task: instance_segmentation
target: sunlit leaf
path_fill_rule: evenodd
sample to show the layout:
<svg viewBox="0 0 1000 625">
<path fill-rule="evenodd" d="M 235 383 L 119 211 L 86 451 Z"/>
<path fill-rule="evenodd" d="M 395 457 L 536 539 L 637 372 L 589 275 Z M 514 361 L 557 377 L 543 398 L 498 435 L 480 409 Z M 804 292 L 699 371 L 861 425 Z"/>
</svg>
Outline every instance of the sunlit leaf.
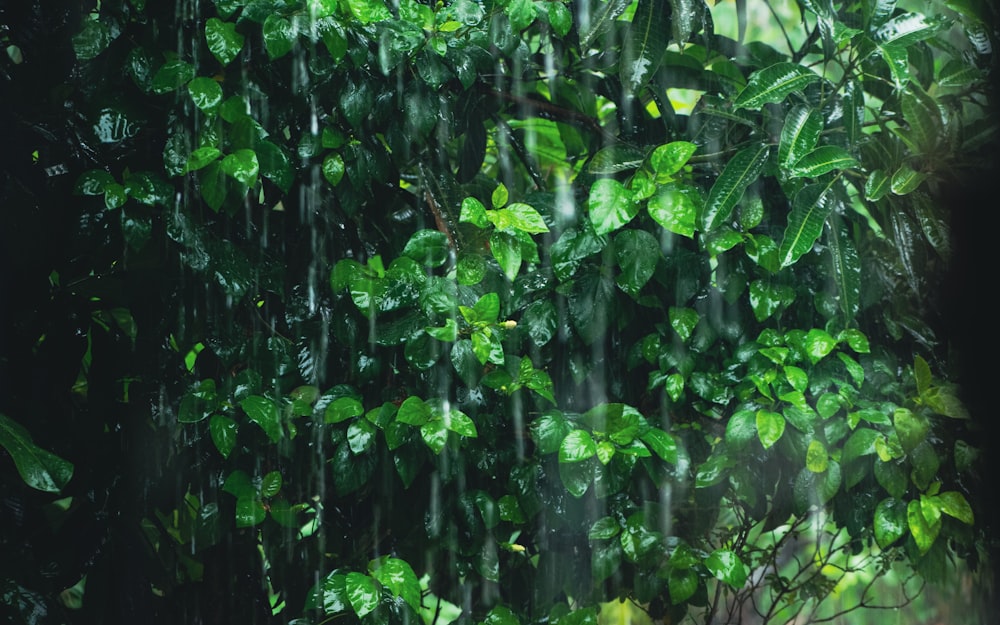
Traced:
<svg viewBox="0 0 1000 625">
<path fill-rule="evenodd" d="M 785 417 L 779 413 L 765 410 L 758 410 L 755 417 L 757 433 L 762 446 L 766 449 L 770 448 L 780 439 L 784 432 L 786 424 Z"/>
</svg>

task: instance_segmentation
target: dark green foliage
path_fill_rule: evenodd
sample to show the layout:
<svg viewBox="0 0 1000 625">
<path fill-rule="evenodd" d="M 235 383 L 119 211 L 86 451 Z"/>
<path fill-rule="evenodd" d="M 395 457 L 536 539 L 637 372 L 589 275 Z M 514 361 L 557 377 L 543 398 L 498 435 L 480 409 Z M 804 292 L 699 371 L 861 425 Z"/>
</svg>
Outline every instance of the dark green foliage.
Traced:
<svg viewBox="0 0 1000 625">
<path fill-rule="evenodd" d="M 56 2 L 0 10 L 2 120 L 11 126 L 2 179 L 5 311 L 0 402 L 0 594 L 18 622 L 323 622 L 595 625 L 600 603 L 628 597 L 665 622 L 744 616 L 759 623 L 822 614 L 822 600 L 859 570 L 877 578 L 897 559 L 933 581 L 955 555 L 975 566 L 990 543 L 981 466 L 982 430 L 959 397 L 954 347 L 937 297 L 951 261 L 949 209 L 938 202 L 942 185 L 987 171 L 996 124 L 987 107 L 993 15 L 975 3 L 953 3 L 922 15 L 887 2 L 801 3 L 804 22 L 781 43 L 744 40 L 746 3 L 738 3 L 739 42 L 716 32 L 707 5 L 687 0 L 488 1 L 236 0 L 167 3 L 115 0 L 94 8 Z M 675 88 L 698 92 L 693 108 Z"/>
</svg>

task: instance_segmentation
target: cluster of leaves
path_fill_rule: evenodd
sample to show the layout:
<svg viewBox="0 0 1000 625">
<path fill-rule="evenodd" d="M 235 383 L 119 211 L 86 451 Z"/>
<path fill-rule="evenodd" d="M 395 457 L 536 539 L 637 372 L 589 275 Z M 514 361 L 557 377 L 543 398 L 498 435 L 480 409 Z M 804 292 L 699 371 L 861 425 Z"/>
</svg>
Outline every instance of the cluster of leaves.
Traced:
<svg viewBox="0 0 1000 625">
<path fill-rule="evenodd" d="M 594 625 L 601 601 L 630 598 L 666 621 L 751 610 L 766 621 L 818 611 L 860 553 L 886 563 L 903 558 L 927 578 L 942 577 L 953 553 L 975 563 L 986 540 L 977 498 L 977 430 L 957 397 L 934 293 L 949 262 L 948 214 L 933 200 L 940 187 L 978 166 L 997 124 L 986 114 L 992 16 L 976 2 L 951 2 L 931 16 L 885 0 L 838 4 L 803 0 L 782 44 L 720 35 L 707 5 L 687 0 L 488 1 L 230 0 L 164 6 L 119 0 L 104 2 L 74 25 L 72 71 L 60 85 L 75 119 L 57 131 L 72 141 L 73 199 L 84 254 L 66 254 L 44 267 L 53 297 L 81 311 L 63 334 L 80 337 L 70 360 L 72 413 L 105 425 L 94 432 L 70 418 L 65 441 L 36 446 L 19 403 L 0 405 L 0 438 L 24 480 L 15 486 L 62 493 L 49 530 L 55 534 L 115 499 L 134 502 L 120 519 L 100 523 L 82 558 L 53 556 L 47 580 L 0 569 L 1 592 L 29 623 L 58 608 L 48 597 L 86 578 L 85 597 L 116 593 L 108 580 L 125 570 L 135 582 L 122 614 L 155 622 L 188 618 L 315 623 L 341 617 L 382 625 L 396 622 Z M 74 431 L 129 452 L 101 471 L 71 471 L 96 454 L 73 447 Z M 791 574 L 782 567 L 807 523 L 834 537 Z M 25 312 L 18 322 L 38 353 L 52 340 Z M 136 549 L 125 565 L 104 547 L 125 536 Z M 141 453 L 140 486 L 102 474 L 127 475 Z M 3 550 L 23 558 L 34 543 L 3 542 Z M 694 107 L 684 107 L 678 89 L 697 94 Z"/>
</svg>

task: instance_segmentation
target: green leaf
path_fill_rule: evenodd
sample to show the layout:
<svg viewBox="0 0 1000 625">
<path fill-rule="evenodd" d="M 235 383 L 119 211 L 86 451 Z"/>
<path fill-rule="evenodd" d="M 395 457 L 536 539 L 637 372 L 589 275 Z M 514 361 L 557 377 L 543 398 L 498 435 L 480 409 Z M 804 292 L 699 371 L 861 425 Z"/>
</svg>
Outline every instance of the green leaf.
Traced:
<svg viewBox="0 0 1000 625">
<path fill-rule="evenodd" d="M 658 146 L 649 156 L 649 163 L 655 173 L 659 176 L 671 176 L 680 171 L 697 149 L 696 144 L 685 141 L 675 141 L 670 143 Z"/>
<path fill-rule="evenodd" d="M 672 605 L 678 605 L 684 603 L 694 595 L 698 588 L 699 582 L 699 577 L 696 571 L 692 569 L 681 569 L 671 568 L 668 578 L 668 588 Z"/>
<path fill-rule="evenodd" d="M 837 344 L 837 340 L 824 330 L 814 328 L 807 333 L 804 341 L 803 346 L 810 361 L 815 364 L 821 360 L 833 350 Z"/>
<path fill-rule="evenodd" d="M 560 463 L 575 463 L 583 461 L 595 455 L 597 451 L 595 442 L 588 431 L 578 429 L 570 432 L 562 441 L 559 447 L 558 459 Z"/>
<path fill-rule="evenodd" d="M 494 231 L 489 236 L 490 249 L 492 254 L 509 280 L 513 281 L 517 277 L 522 261 L 522 244 L 516 237 L 506 232 Z"/>
<path fill-rule="evenodd" d="M 88 61 L 98 56 L 108 47 L 115 37 L 110 26 L 98 20 L 87 20 L 84 24 L 83 29 L 72 37 L 71 42 L 78 61 Z"/>
<path fill-rule="evenodd" d="M 510 0 L 506 7 L 506 12 L 509 18 L 512 30 L 516 32 L 520 32 L 528 28 L 534 22 L 537 15 L 537 8 L 532 0 Z"/>
<path fill-rule="evenodd" d="M 241 401 L 240 405 L 251 421 L 258 424 L 272 442 L 277 442 L 284 436 L 278 408 L 270 399 L 257 395 L 251 395 Z"/>
<path fill-rule="evenodd" d="M 910 532 L 914 539 L 921 554 L 926 553 L 932 546 L 940 532 L 942 524 L 939 517 L 936 522 L 928 522 L 921 509 L 921 502 L 916 500 L 911 500 L 907 505 L 906 513 L 907 521 Z"/>
<path fill-rule="evenodd" d="M 263 522 L 266 517 L 267 512 L 263 505 L 262 501 L 255 496 L 251 496 L 241 497 L 237 499 L 235 513 L 235 523 L 238 528 L 249 527 L 255 526 Z"/>
<path fill-rule="evenodd" d="M 883 60 L 889 69 L 896 89 L 902 90 L 910 81 L 910 76 L 908 54 L 906 48 L 894 45 L 885 45 L 879 44 L 877 48 L 881 54 Z"/>
<path fill-rule="evenodd" d="M 786 167 L 790 166 L 812 151 L 818 141 L 823 126 L 821 113 L 817 109 L 804 105 L 796 105 L 786 116 L 780 137 L 779 150 L 779 162 Z"/>
<path fill-rule="evenodd" d="M 621 530 L 621 526 L 615 518 L 610 516 L 600 518 L 592 525 L 588 532 L 588 540 L 605 540 L 610 539 L 618 535 Z"/>
<path fill-rule="evenodd" d="M 836 288 L 837 301 L 842 312 L 847 319 L 853 319 L 860 310 L 862 271 L 860 257 L 848 230 L 848 226 L 840 219 L 835 218 L 831 221 L 827 221 L 828 231 L 827 241 L 831 262 L 832 277 Z"/>
<path fill-rule="evenodd" d="M 238 425 L 234 420 L 224 416 L 218 415 L 213 415 L 209 421 L 210 434 L 213 442 L 217 449 L 224 458 L 228 458 L 235 446 L 238 429 Z"/>
<path fill-rule="evenodd" d="M 209 49 L 219 62 L 224 66 L 228 65 L 241 51 L 244 41 L 244 36 L 236 31 L 236 24 L 218 19 L 213 17 L 208 19 L 205 26 L 205 37 Z"/>
<path fill-rule="evenodd" d="M 431 408 L 423 400 L 416 396 L 410 396 L 400 405 L 395 419 L 400 422 L 416 426 L 420 426 L 426 423 L 431 417 Z"/>
<path fill-rule="evenodd" d="M 748 567 L 743 563 L 735 552 L 725 549 L 719 549 L 712 552 L 705 560 L 705 566 L 715 577 L 737 590 L 741 590 L 746 582 L 749 572 Z"/>
<path fill-rule="evenodd" d="M 735 451 L 739 451 L 745 448 L 757 435 L 756 415 L 754 411 L 750 410 L 739 410 L 730 417 L 726 425 L 725 438 L 727 448 Z"/>
<path fill-rule="evenodd" d="M 74 189 L 74 193 L 82 195 L 103 195 L 110 184 L 115 184 L 115 178 L 103 170 L 94 169 L 87 171 L 80 175 L 75 184 Z"/>
<path fill-rule="evenodd" d="M 330 152 L 324 159 L 322 166 L 322 172 L 326 180 L 333 186 L 337 186 L 343 178 L 346 170 L 343 158 L 338 152 Z"/>
<path fill-rule="evenodd" d="M 896 46 L 900 48 L 905 48 L 935 35 L 945 25 L 945 21 L 939 16 L 929 16 L 919 13 L 903 13 L 889 20 L 875 31 L 874 38 L 879 44 Z"/>
<path fill-rule="evenodd" d="M 709 231 L 720 225 L 729 219 L 733 209 L 742 197 L 746 188 L 757 179 L 767 160 L 769 153 L 768 145 L 762 144 L 746 148 L 737 153 L 727 164 L 711 188 L 700 221 L 702 231 Z"/>
<path fill-rule="evenodd" d="M 974 516 L 973 511 L 965 496 L 956 491 L 948 491 L 937 495 L 932 498 L 940 510 L 944 513 L 968 525 L 974 525 Z"/>
<path fill-rule="evenodd" d="M 818 177 L 831 171 L 856 167 L 859 163 L 848 152 L 839 146 L 828 145 L 817 148 L 794 163 L 788 173 L 793 177 Z"/>
<path fill-rule="evenodd" d="M 614 174 L 635 169 L 643 163 L 643 152 L 630 145 L 612 144 L 598 150 L 588 161 L 586 171 L 593 174 Z"/>
<path fill-rule="evenodd" d="M 826 220 L 833 208 L 833 194 L 830 190 L 830 184 L 817 183 L 802 188 L 795 196 L 782 241 L 778 253 L 782 268 L 792 265 L 803 255 L 811 250 L 815 242 L 822 233 Z"/>
<path fill-rule="evenodd" d="M 917 189 L 927 176 L 927 174 L 914 170 L 908 164 L 902 164 L 892 176 L 890 182 L 890 188 L 893 193 L 897 195 L 905 195 Z"/>
<path fill-rule="evenodd" d="M 259 165 L 256 154 L 253 150 L 247 149 L 240 149 L 233 153 L 226 156 L 221 163 L 222 170 L 227 174 L 246 186 L 253 186 L 256 181 L 259 170 Z"/>
<path fill-rule="evenodd" d="M 760 109 L 764 104 L 781 102 L 791 93 L 803 90 L 807 85 L 820 80 L 820 76 L 802 65 L 788 62 L 782 62 L 752 73 L 745 86 L 736 97 L 733 103 L 735 109 L 745 108 Z"/>
<path fill-rule="evenodd" d="M 671 327 L 675 330 L 682 340 L 687 341 L 693 333 L 695 327 L 699 322 L 701 318 L 700 314 L 693 309 L 677 307 L 671 306 L 668 311 Z"/>
<path fill-rule="evenodd" d="M 611 28 L 615 21 L 631 4 L 631 0 L 608 0 L 592 4 L 597 9 L 580 16 L 581 21 L 578 25 L 581 49 L 588 49 L 596 38 Z"/>
<path fill-rule="evenodd" d="M 678 459 L 677 443 L 674 437 L 669 433 L 657 428 L 652 428 L 639 435 L 640 440 L 658 456 L 663 460 L 672 464 L 676 464 Z"/>
<path fill-rule="evenodd" d="M 660 248 L 659 243 L 654 236 L 643 230 L 626 229 L 619 232 L 614 239 L 616 255 L 621 272 L 616 279 L 616 283 L 623 291 L 635 297 L 652 276 L 660 259 Z"/>
<path fill-rule="evenodd" d="M 520 621 L 516 615 L 508 608 L 502 605 L 497 605 L 491 609 L 480 625 L 520 625 Z"/>
<path fill-rule="evenodd" d="M 926 440 L 930 429 L 930 426 L 925 417 L 916 414 L 905 408 L 898 408 L 894 411 L 893 418 L 893 423 L 898 436 L 900 444 L 905 452 L 909 452 Z"/>
<path fill-rule="evenodd" d="M 346 575 L 338 572 L 339 569 L 328 574 L 322 583 L 321 590 L 321 601 L 323 609 L 326 614 L 334 614 L 346 610 L 350 604 L 350 600 L 347 594 L 346 587 Z"/>
<path fill-rule="evenodd" d="M 28 431 L 14 420 L 0 413 L 0 444 L 8 453 L 13 461 L 18 472 L 25 484 L 32 488 L 45 492 L 57 493 L 63 489 L 72 478 L 75 465 L 35 445 Z"/>
<path fill-rule="evenodd" d="M 283 56 L 292 50 L 296 36 L 295 29 L 289 20 L 276 14 L 270 14 L 265 20 L 263 26 L 263 37 L 266 51 L 270 59 L 275 59 Z"/>
<path fill-rule="evenodd" d="M 443 233 L 436 230 L 423 229 L 414 233 L 407 242 L 403 250 L 402 254 L 422 263 L 428 267 L 440 267 L 448 260 L 451 249 L 447 236 Z"/>
<path fill-rule="evenodd" d="M 615 231 L 626 224 L 634 218 L 638 212 L 639 208 L 634 201 L 632 192 L 627 189 L 617 180 L 610 178 L 600 178 L 592 184 L 587 201 L 587 207 L 590 220 L 597 234 L 602 235 Z"/>
<path fill-rule="evenodd" d="M 632 94 L 638 93 L 656 72 L 662 62 L 669 38 L 669 32 L 662 27 L 669 19 L 669 6 L 660 0 L 639 0 L 633 16 L 632 22 L 624 43 L 619 61 L 619 75 L 625 88 Z"/>
<path fill-rule="evenodd" d="M 522 203 L 512 203 L 505 208 L 486 212 L 487 219 L 498 229 L 513 229 L 528 233 L 543 233 L 549 230 L 542 217 L 532 206 Z"/>
<path fill-rule="evenodd" d="M 347 441 L 351 451 L 355 454 L 360 454 L 366 452 L 375 441 L 376 433 L 376 428 L 371 422 L 365 419 L 355 419 L 349 426 L 347 432 Z"/>
<path fill-rule="evenodd" d="M 195 69 L 193 65 L 179 59 L 165 62 L 157 71 L 152 78 L 151 88 L 154 93 L 161 94 L 167 93 L 175 90 L 192 80 L 195 76 Z"/>
<path fill-rule="evenodd" d="M 344 586 L 346 595 L 356 614 L 361 618 L 374 611 L 378 604 L 379 594 L 373 578 L 368 575 L 356 572 L 351 572 L 346 575 Z"/>
<path fill-rule="evenodd" d="M 809 444 L 806 455 L 806 468 L 813 473 L 822 473 L 827 470 L 828 466 L 829 457 L 826 449 L 822 442 L 814 438 Z"/>
<path fill-rule="evenodd" d="M 759 439 L 763 447 L 767 449 L 771 447 L 780 439 L 784 432 L 786 423 L 785 417 L 779 413 L 763 410 L 759 410 L 756 414 L 756 426 Z"/>
<path fill-rule="evenodd" d="M 203 168 L 215 161 L 221 156 L 221 152 L 217 147 L 207 146 L 194 150 L 188 158 L 185 168 L 186 172 L 195 171 Z"/>
<path fill-rule="evenodd" d="M 260 492 L 261 496 L 267 498 L 274 497 L 280 491 L 283 481 L 280 472 L 276 471 L 271 471 L 262 478 Z"/>
<path fill-rule="evenodd" d="M 558 313 L 553 302 L 546 300 L 534 302 L 527 307 L 522 315 L 519 325 L 525 327 L 531 340 L 536 346 L 541 347 L 545 345 L 555 337 L 558 324 Z"/>
<path fill-rule="evenodd" d="M 222 102 L 223 96 L 223 92 L 220 84 L 211 78 L 205 77 L 197 77 L 190 81 L 187 86 L 189 94 L 197 107 L 204 111 L 212 111 Z"/>
<path fill-rule="evenodd" d="M 384 587 L 389 589 L 394 595 L 403 599 L 418 614 L 420 610 L 421 585 L 411 566 L 406 561 L 391 557 L 384 557 L 372 562 L 368 567 L 372 572 L 372 577 Z"/>
<path fill-rule="evenodd" d="M 664 228 L 673 233 L 692 238 L 696 227 L 698 213 L 702 208 L 703 201 L 697 189 L 689 186 L 671 183 L 658 188 L 655 194 L 649 199 L 647 209 L 651 217 Z"/>
<path fill-rule="evenodd" d="M 486 209 L 478 199 L 471 197 L 467 197 L 462 202 L 460 213 L 459 221 L 470 223 L 480 228 L 484 228 L 488 227 L 490 223 L 487 217 Z"/>
</svg>

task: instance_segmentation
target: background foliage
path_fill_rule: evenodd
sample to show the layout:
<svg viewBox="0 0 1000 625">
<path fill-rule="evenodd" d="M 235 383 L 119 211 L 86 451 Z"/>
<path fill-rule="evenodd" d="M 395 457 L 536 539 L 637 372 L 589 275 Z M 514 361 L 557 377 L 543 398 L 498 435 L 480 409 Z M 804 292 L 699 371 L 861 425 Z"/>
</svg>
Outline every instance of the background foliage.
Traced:
<svg viewBox="0 0 1000 625">
<path fill-rule="evenodd" d="M 776 6 L 751 1 L 711 8 L 693 0 L 445 2 L 231 0 L 149 3 L 133 0 L 85 4 L 27 2 L 1 9 L 4 150 L 3 307 L 0 592 L 15 622 L 396 622 L 592 625 L 603 602 L 626 598 L 663 622 L 757 622 L 832 617 L 823 599 L 851 588 L 858 606 L 880 605 L 872 586 L 881 575 L 916 576 L 901 601 L 953 573 L 955 558 L 978 570 L 994 546 L 983 452 L 991 431 L 978 396 L 985 371 L 968 365 L 992 353 L 982 285 L 964 278 L 984 269 L 981 186 L 993 169 L 990 77 L 995 18 L 986 3 L 809 2 Z M 779 24 L 780 38 L 758 38 L 760 23 Z"/>
</svg>

